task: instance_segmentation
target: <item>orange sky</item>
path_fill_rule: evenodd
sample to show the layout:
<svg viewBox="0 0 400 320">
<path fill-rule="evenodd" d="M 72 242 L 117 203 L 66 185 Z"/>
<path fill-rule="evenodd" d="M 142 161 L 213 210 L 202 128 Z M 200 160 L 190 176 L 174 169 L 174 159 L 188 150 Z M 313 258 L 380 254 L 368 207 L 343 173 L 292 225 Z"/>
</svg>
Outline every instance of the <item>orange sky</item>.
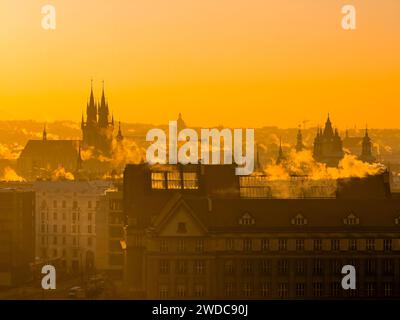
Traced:
<svg viewBox="0 0 400 320">
<path fill-rule="evenodd" d="M 356 1 L 320 0 L 118 0 L 1 0 L 0 5 L 0 119 L 30 119 L 49 121 L 60 119 L 79 120 L 88 96 L 91 76 L 98 94 L 104 78 L 110 105 L 117 120 L 160 124 L 176 118 L 180 110 L 188 124 L 207 126 L 215 125 L 257 127 L 267 125 L 294 127 L 304 120 L 310 120 L 308 126 L 324 123 L 327 111 L 331 113 L 333 122 L 341 128 L 368 125 L 372 127 L 400 127 L 400 0 L 362 0 Z M 355 4 L 357 11 L 357 31 L 345 31 L 341 29 L 341 6 L 348 3 Z M 57 30 L 47 32 L 41 28 L 41 6 L 45 4 L 54 4 L 57 10 Z"/>
</svg>

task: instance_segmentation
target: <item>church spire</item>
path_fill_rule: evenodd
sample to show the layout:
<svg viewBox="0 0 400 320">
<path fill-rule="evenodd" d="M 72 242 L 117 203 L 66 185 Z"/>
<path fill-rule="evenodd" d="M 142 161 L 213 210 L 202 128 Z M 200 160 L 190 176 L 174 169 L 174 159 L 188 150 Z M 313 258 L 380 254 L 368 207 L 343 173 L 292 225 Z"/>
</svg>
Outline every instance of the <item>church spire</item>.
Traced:
<svg viewBox="0 0 400 320">
<path fill-rule="evenodd" d="M 122 141 L 123 139 L 123 137 L 121 129 L 121 123 L 119 120 L 119 127 L 117 137 L 116 136 L 117 141 Z"/>
<path fill-rule="evenodd" d="M 43 133 L 43 141 L 47 141 L 47 137 L 46 124 L 44 124 Z"/>
<path fill-rule="evenodd" d="M 300 125 L 298 131 L 297 135 L 296 152 L 298 152 L 302 151 L 304 146 L 303 143 L 302 135 L 300 127 Z"/>
<path fill-rule="evenodd" d="M 276 162 L 276 164 L 281 164 L 285 159 L 282 148 L 282 141 L 280 137 L 280 141 L 278 155 Z"/>
</svg>

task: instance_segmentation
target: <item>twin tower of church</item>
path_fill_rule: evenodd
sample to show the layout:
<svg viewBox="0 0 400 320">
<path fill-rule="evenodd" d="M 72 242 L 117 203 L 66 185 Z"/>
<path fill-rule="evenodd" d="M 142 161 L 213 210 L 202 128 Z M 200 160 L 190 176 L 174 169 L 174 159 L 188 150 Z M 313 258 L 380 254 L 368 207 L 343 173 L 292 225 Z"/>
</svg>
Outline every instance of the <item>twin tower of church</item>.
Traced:
<svg viewBox="0 0 400 320">
<path fill-rule="evenodd" d="M 81 125 L 82 133 L 82 148 L 92 148 L 94 152 L 102 154 L 106 156 L 111 156 L 113 151 L 114 129 L 114 115 L 110 116 L 110 112 L 104 89 L 104 81 L 103 84 L 101 99 L 96 102 L 93 91 L 93 83 L 92 81 L 90 95 L 86 110 L 86 122 L 82 113 Z M 123 140 L 120 123 L 119 124 L 118 132 L 115 138 L 119 142 Z"/>
</svg>

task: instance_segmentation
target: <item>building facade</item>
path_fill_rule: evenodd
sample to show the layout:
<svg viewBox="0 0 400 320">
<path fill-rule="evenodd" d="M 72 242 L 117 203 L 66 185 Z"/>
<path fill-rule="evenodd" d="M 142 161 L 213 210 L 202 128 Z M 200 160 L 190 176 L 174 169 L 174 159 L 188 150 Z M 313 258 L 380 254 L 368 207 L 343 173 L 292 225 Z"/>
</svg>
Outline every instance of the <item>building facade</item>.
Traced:
<svg viewBox="0 0 400 320">
<path fill-rule="evenodd" d="M 240 196 L 238 179 L 231 166 L 219 166 L 149 167 L 145 165 L 128 165 L 125 171 L 124 184 L 124 210 L 128 218 L 126 280 L 133 296 L 151 299 L 334 299 L 346 297 L 365 298 L 400 298 L 400 200 L 395 196 L 387 193 L 386 179 L 379 176 L 367 181 L 359 180 L 352 185 L 359 190 L 352 194 L 353 188 L 341 190 L 335 198 L 317 199 L 253 199 Z M 357 279 L 356 290 L 343 290 L 341 284 L 342 276 L 341 271 L 344 265 L 353 265 L 356 269 Z"/>
<path fill-rule="evenodd" d="M 83 271 L 91 272 L 95 270 L 96 252 L 96 221 L 97 215 L 100 205 L 100 198 L 112 184 L 108 181 L 38 181 L 33 184 L 36 195 L 36 216 L 35 220 L 36 234 L 36 256 L 38 260 L 43 261 L 51 259 L 61 259 L 62 265 L 68 272 L 75 273 Z"/>
</svg>

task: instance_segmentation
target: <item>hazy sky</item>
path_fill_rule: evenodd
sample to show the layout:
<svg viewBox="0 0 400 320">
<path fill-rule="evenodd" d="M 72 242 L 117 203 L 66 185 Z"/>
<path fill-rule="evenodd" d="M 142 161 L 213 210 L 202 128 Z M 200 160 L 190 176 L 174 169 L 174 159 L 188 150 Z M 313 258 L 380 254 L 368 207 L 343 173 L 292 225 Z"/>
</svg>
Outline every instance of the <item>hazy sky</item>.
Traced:
<svg viewBox="0 0 400 320">
<path fill-rule="evenodd" d="M 90 78 L 94 78 L 95 93 L 99 95 L 103 78 L 109 102 L 117 121 L 164 123 L 175 118 L 181 110 L 188 125 L 257 127 L 265 125 L 296 126 L 304 120 L 310 120 L 309 125 L 323 124 L 327 112 L 331 113 L 332 121 L 341 128 L 368 125 L 372 127 L 400 127 L 400 0 L 395 0 L 239 0 L 0 0 L 0 119 L 30 119 L 50 121 L 60 119 L 80 120 L 90 90 Z M 47 32 L 41 28 L 41 6 L 52 3 L 57 8 L 57 30 Z M 345 4 L 354 4 L 357 10 L 357 31 L 344 31 L 341 27 L 341 7 Z"/>
</svg>

